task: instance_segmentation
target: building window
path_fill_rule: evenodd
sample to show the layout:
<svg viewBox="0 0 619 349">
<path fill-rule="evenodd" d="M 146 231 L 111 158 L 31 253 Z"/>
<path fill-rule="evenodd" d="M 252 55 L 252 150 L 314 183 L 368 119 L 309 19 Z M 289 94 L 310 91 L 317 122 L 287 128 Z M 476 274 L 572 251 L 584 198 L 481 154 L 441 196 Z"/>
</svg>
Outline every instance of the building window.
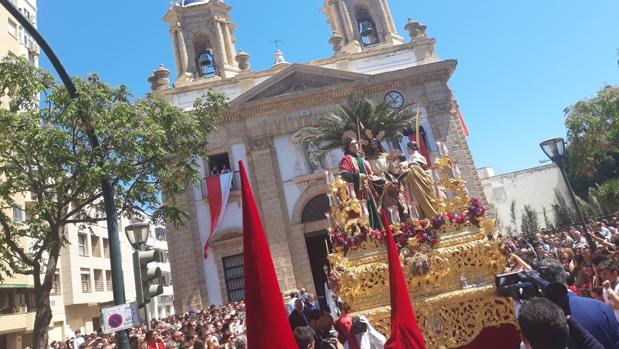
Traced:
<svg viewBox="0 0 619 349">
<path fill-rule="evenodd" d="M 81 277 L 82 290 L 84 293 L 88 293 L 92 292 L 91 282 L 90 273 L 90 269 L 86 268 L 82 268 L 80 269 Z"/>
<path fill-rule="evenodd" d="M 502 202 L 506 200 L 507 198 L 506 192 L 504 187 L 499 187 L 501 188 L 495 188 L 493 191 L 495 199 L 498 202 Z"/>
<path fill-rule="evenodd" d="M 79 233 L 78 236 L 78 251 L 80 256 L 88 256 L 88 248 L 87 235 L 85 234 Z"/>
<path fill-rule="evenodd" d="M 208 161 L 209 175 L 214 176 L 219 175 L 223 173 L 230 173 L 230 160 L 227 152 L 220 154 L 216 154 L 208 156 Z"/>
<path fill-rule="evenodd" d="M 13 221 L 17 223 L 19 223 L 23 222 L 23 210 L 19 205 L 15 205 L 13 208 Z"/>
<path fill-rule="evenodd" d="M 60 282 L 60 275 L 58 270 L 57 270 L 53 278 L 52 285 L 51 294 L 59 294 L 61 293 Z"/>
<path fill-rule="evenodd" d="M 112 274 L 110 270 L 106 270 L 105 272 L 106 282 L 106 290 L 108 291 L 113 291 Z"/>
<path fill-rule="evenodd" d="M 373 45 L 379 43 L 378 35 L 375 23 L 373 19 L 368 10 L 364 8 L 356 9 L 356 18 L 358 25 L 358 29 L 361 39 L 363 45 L 366 46 Z"/>
<path fill-rule="evenodd" d="M 223 258 L 224 275 L 228 294 L 228 301 L 231 302 L 240 301 L 244 300 L 244 281 L 243 258 L 243 254 L 236 255 L 230 256 Z"/>
<path fill-rule="evenodd" d="M 97 257 L 103 257 L 101 245 L 99 236 L 93 236 L 91 237 L 92 251 L 92 256 Z"/>
<path fill-rule="evenodd" d="M 16 23 L 10 19 L 8 19 L 8 33 L 16 39 L 18 38 L 18 28 Z"/>
<path fill-rule="evenodd" d="M 104 271 L 95 269 L 94 272 L 94 276 L 95 282 L 94 280 L 95 286 L 95 291 L 98 292 L 102 292 L 104 291 L 105 283 L 103 277 L 103 272 Z"/>
<path fill-rule="evenodd" d="M 211 77 L 216 75 L 217 71 L 216 72 L 215 58 L 212 50 L 208 49 L 200 54 L 198 58 L 198 73 L 200 77 Z"/>
<path fill-rule="evenodd" d="M 166 241 L 166 229 L 162 227 L 159 227 L 155 228 L 155 234 L 156 240 L 161 241 Z"/>
<path fill-rule="evenodd" d="M 103 257 L 108 259 L 110 258 L 109 241 L 107 238 L 103 238 L 102 241 L 103 253 Z"/>
</svg>

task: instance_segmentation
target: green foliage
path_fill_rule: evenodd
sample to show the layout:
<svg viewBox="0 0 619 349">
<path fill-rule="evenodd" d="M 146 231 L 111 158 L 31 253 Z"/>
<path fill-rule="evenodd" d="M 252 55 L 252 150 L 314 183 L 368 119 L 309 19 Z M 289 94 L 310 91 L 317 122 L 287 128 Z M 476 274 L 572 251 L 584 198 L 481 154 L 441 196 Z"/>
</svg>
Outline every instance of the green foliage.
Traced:
<svg viewBox="0 0 619 349">
<path fill-rule="evenodd" d="M 186 112 L 151 93 L 142 99 L 133 97 L 125 86 L 111 87 L 103 83 L 94 74 L 86 79 L 74 79 L 78 92 L 78 98 L 71 98 L 64 87 L 55 81 L 50 74 L 29 64 L 24 58 L 9 55 L 0 62 L 0 99 L 10 99 L 9 109 L 0 109 L 0 263 L 6 273 L 32 274 L 38 305 L 34 332 L 38 337 L 35 346 L 42 348 L 47 337 L 45 333 L 52 317 L 49 302 L 49 294 L 61 247 L 68 243 L 64 227 L 70 224 L 83 225 L 106 220 L 103 204 L 101 182 L 104 177 L 113 185 L 117 213 L 128 218 L 148 210 L 157 219 L 180 225 L 188 214 L 177 201 L 177 196 L 186 191 L 188 185 L 199 180 L 198 158 L 205 154 L 208 134 L 215 129 L 215 124 L 227 107 L 226 98 L 221 94 L 210 91 L 195 101 L 193 110 Z M 15 203 L 16 197 L 23 194 L 29 198 L 24 222 L 15 222 L 6 214 Z M 100 147 L 94 147 L 93 136 L 99 139 Z M 165 206 L 159 201 L 162 194 L 166 199 Z"/>
<path fill-rule="evenodd" d="M 603 215 L 611 214 L 619 210 L 619 178 L 614 179 L 610 179 L 601 184 L 597 184 L 589 189 L 589 202 L 598 206 L 601 213 Z"/>
<path fill-rule="evenodd" d="M 554 213 L 554 221 L 556 227 L 562 227 L 574 224 L 576 221 L 576 214 L 573 209 L 567 202 L 565 198 L 558 189 L 555 189 L 555 204 L 551 205 Z"/>
<path fill-rule="evenodd" d="M 517 214 L 516 211 L 516 204 L 515 200 L 512 200 L 510 206 L 510 220 L 511 226 L 508 227 L 508 233 L 513 234 L 517 234 L 518 232 Z"/>
<path fill-rule="evenodd" d="M 595 97 L 583 100 L 565 109 L 568 145 L 567 149 L 568 161 L 568 173 L 574 188 L 581 196 L 585 196 L 589 188 L 613 178 L 619 178 L 619 86 L 604 86 Z"/>
<path fill-rule="evenodd" d="M 551 229 L 553 228 L 553 225 L 550 220 L 548 214 L 546 207 L 543 207 L 543 215 L 545 227 Z"/>
<path fill-rule="evenodd" d="M 525 205 L 523 208 L 523 212 L 521 215 L 521 229 L 523 233 L 528 236 L 532 235 L 536 233 L 540 230 L 537 213 L 535 209 L 534 209 L 529 205 Z"/>
<path fill-rule="evenodd" d="M 307 141 L 317 144 L 321 150 L 326 150 L 341 146 L 342 138 L 345 132 L 350 131 L 358 134 L 358 124 L 361 132 L 361 143 L 365 144 L 373 138 L 394 137 L 401 134 L 401 130 L 407 127 L 414 126 L 415 121 L 415 117 L 409 108 L 393 109 L 387 103 L 383 102 L 375 104 L 366 97 L 362 95 L 350 95 L 348 102 L 340 107 L 340 111 L 332 113 L 320 119 L 316 125 L 307 129 L 308 136 Z"/>
</svg>

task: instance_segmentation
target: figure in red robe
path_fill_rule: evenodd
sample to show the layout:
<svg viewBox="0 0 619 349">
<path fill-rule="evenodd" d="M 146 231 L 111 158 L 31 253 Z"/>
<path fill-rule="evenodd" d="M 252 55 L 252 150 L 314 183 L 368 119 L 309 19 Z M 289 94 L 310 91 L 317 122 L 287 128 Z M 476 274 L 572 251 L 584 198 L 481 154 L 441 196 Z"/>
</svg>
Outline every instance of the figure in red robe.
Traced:
<svg viewBox="0 0 619 349">
<path fill-rule="evenodd" d="M 360 153 L 360 147 L 356 138 L 351 136 L 344 137 L 344 152 L 345 154 L 340 163 L 340 176 L 349 183 L 353 183 L 356 195 L 359 200 L 364 199 L 367 201 L 369 224 L 372 229 L 382 229 L 382 225 L 378 214 L 377 207 L 378 199 L 386 182 L 383 178 L 374 176 L 370 164 L 364 159 Z"/>
</svg>

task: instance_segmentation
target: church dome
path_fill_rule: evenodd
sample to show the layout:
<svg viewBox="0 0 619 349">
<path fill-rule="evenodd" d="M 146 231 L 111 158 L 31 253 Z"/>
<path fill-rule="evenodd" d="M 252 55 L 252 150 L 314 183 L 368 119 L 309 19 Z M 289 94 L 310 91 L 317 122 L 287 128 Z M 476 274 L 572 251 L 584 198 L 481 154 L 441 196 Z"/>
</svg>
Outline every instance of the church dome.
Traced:
<svg viewBox="0 0 619 349">
<path fill-rule="evenodd" d="M 199 3 L 207 3 L 211 0 L 181 0 L 179 1 L 181 6 L 186 6 Z"/>
</svg>

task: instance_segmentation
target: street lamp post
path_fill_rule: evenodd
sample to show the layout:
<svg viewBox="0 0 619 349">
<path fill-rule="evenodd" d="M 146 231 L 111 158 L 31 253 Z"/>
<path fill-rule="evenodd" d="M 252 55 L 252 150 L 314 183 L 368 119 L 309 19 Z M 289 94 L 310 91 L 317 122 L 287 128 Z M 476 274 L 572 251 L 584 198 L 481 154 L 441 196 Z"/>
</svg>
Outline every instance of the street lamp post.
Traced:
<svg viewBox="0 0 619 349">
<path fill-rule="evenodd" d="M 143 297 L 141 297 L 143 285 L 142 286 L 140 260 L 139 255 L 140 251 L 143 251 L 150 234 L 150 224 L 147 222 L 141 223 L 132 224 L 126 227 L 125 228 L 125 233 L 134 250 L 133 255 L 133 265 L 136 296 L 136 301 L 139 307 Z M 151 322 L 150 313 L 148 308 L 148 304 L 144 304 L 144 312 L 147 329 L 151 330 Z"/>
<path fill-rule="evenodd" d="M 101 176 L 100 180 L 102 189 L 107 224 L 108 238 L 110 245 L 110 254 L 112 278 L 113 297 L 115 305 L 120 305 L 126 302 L 125 295 L 124 282 L 117 222 L 117 216 L 114 198 L 113 186 L 109 179 L 105 176 Z M 58 58 L 49 45 L 30 21 L 12 4 L 10 0 L 0 0 L 0 4 L 5 8 L 34 39 L 49 59 L 69 93 L 72 98 L 76 98 L 78 94 L 76 87 Z M 99 140 L 92 125 L 82 113 L 78 111 L 85 122 L 87 135 L 93 149 L 101 149 Z M 117 340 L 120 349 L 130 349 L 128 331 L 117 331 Z M 102 153 L 99 153 L 99 160 L 104 158 Z"/>
<path fill-rule="evenodd" d="M 558 166 L 568 190 L 572 202 L 579 218 L 585 236 L 591 248 L 595 248 L 595 244 L 589 235 L 586 221 L 579 207 L 572 187 L 567 174 L 565 166 L 566 162 L 565 146 L 565 142 L 563 138 L 553 138 L 540 143 L 540 146 L 545 154 Z"/>
</svg>

